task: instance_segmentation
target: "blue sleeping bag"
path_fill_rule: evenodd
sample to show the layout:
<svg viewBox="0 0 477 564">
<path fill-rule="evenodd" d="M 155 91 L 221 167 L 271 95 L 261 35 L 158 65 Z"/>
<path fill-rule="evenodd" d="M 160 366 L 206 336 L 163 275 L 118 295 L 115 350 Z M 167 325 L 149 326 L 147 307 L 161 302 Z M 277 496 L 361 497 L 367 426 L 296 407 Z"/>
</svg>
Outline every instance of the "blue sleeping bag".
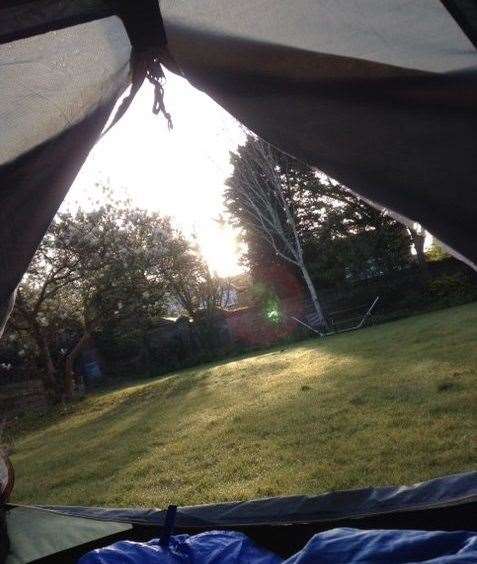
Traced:
<svg viewBox="0 0 477 564">
<path fill-rule="evenodd" d="M 385 530 L 376 530 L 366 531 L 349 528 L 340 528 L 315 535 L 300 552 L 285 560 L 267 550 L 259 547 L 244 534 L 231 531 L 207 532 L 192 536 L 183 534 L 171 537 L 167 547 L 161 547 L 158 538 L 145 543 L 122 541 L 105 548 L 94 550 L 81 558 L 79 564 L 231 564 L 336 564 L 340 563 L 353 564 L 409 564 L 413 563 L 430 564 L 477 564 L 477 534 L 468 532 L 440 532 Z"/>
<path fill-rule="evenodd" d="M 274 564 L 282 564 L 283 559 L 268 551 L 259 547 L 244 534 L 230 531 L 212 531 L 190 536 L 186 534 L 172 536 L 167 547 L 162 547 L 158 538 L 145 543 L 125 541 L 118 542 L 108 547 L 94 550 L 81 558 L 78 564 L 181 564 L 185 563 L 204 564 L 234 564 L 239 563 Z"/>
<path fill-rule="evenodd" d="M 376 564 L 380 563 L 395 564 L 425 563 L 430 564 L 477 564 L 477 534 L 466 532 L 441 532 L 386 530 L 363 530 L 348 528 L 339 528 L 315 535 L 300 552 L 286 560 L 286 564 L 330 564 L 345 563 Z"/>
</svg>

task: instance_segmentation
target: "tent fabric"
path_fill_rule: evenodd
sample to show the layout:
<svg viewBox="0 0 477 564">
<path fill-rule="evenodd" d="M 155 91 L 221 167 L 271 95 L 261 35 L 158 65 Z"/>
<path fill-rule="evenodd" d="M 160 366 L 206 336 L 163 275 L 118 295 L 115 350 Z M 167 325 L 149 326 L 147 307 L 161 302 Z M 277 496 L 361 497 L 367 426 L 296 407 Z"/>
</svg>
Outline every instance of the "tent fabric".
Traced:
<svg viewBox="0 0 477 564">
<path fill-rule="evenodd" d="M 160 49 L 163 62 L 214 98 L 248 127 L 284 151 L 323 170 L 365 198 L 422 225 L 475 266 L 477 259 L 475 240 L 477 197 L 474 186 L 477 169 L 477 149 L 474 141 L 477 128 L 477 52 L 472 42 L 475 34 L 475 10 L 467 0 L 410 2 L 406 0 L 295 0 L 289 3 L 272 0 L 160 0 L 160 13 L 154 0 L 142 0 L 133 4 L 124 0 L 80 0 L 71 4 L 58 0 L 5 1 L 0 7 L 0 111 L 2 142 L 0 152 L 0 219 L 2 242 L 0 249 L 0 309 L 5 308 L 47 226 L 106 120 L 99 108 L 110 110 L 130 80 L 131 40 Z M 55 138 L 89 119 L 95 122 L 94 131 L 78 150 L 72 148 L 56 174 Z M 43 166 L 51 172 L 38 183 L 31 165 L 31 151 L 42 151 Z M 52 195 L 45 183 L 50 179 L 57 186 Z M 29 215 L 35 219 L 27 226 L 22 215 Z M 28 197 L 35 193 L 35 206 Z"/>
<path fill-rule="evenodd" d="M 446 507 L 463 503 L 477 502 L 477 471 L 443 477 L 409 486 L 370 488 L 332 492 L 315 496 L 292 496 L 184 507 L 177 508 L 176 527 L 208 526 L 215 527 L 267 524 L 282 524 L 338 520 L 345 518 L 384 514 L 385 513 Z M 167 511 L 153 508 L 147 509 L 56 506 L 40 506 L 44 509 L 66 515 L 91 518 L 98 520 L 162 526 Z"/>
<path fill-rule="evenodd" d="M 248 69 L 258 75 L 259 66 L 268 56 L 267 49 L 274 46 L 343 58 L 351 58 L 406 69 L 428 72 L 449 72 L 475 66 L 475 50 L 440 1 L 428 0 L 413 2 L 406 0 L 357 0 L 351 3 L 346 0 L 298 0 L 294 2 L 278 3 L 274 0 L 199 0 L 161 0 L 160 5 L 165 26 L 169 49 L 186 75 L 201 66 L 214 73 L 221 68 L 232 73 Z M 263 51 L 260 62 L 232 50 L 234 40 L 260 45 Z M 229 49 L 215 52 L 213 43 L 208 51 L 191 51 L 190 43 L 200 36 L 203 40 L 216 39 Z M 268 70 L 271 75 L 275 75 L 278 62 L 270 58 Z M 330 68 L 318 66 L 316 72 L 325 77 L 330 74 Z M 352 75 L 356 72 L 350 66 L 346 73 Z M 304 69 L 296 68 L 298 77 Z"/>
<path fill-rule="evenodd" d="M 1 7 L 0 30 L 0 44 L 7 43 L 88 22 L 119 14 L 121 0 L 75 0 L 75 2 L 65 2 L 61 0 L 4 0 Z"/>
<path fill-rule="evenodd" d="M 17 157 L 53 138 L 76 123 L 80 122 L 96 108 L 108 102 L 128 85 L 131 48 L 126 30 L 118 17 L 111 17 L 8 43 L 0 47 L 0 113 L 2 142 L 0 146 L 0 165 L 13 161 Z"/>
<path fill-rule="evenodd" d="M 299 0 L 282 4 L 269 0 L 216 1 L 162 0 L 161 5 L 170 54 L 185 77 L 212 97 L 251 129 L 280 149 L 319 168 L 368 199 L 422 225 L 476 266 L 477 256 L 475 238 L 477 199 L 474 183 L 477 171 L 477 147 L 475 141 L 477 125 L 477 50 L 443 4 L 432 0 L 359 0 L 355 1 Z"/>
<path fill-rule="evenodd" d="M 0 311 L 3 307 L 8 311 L 14 291 L 58 208 L 71 184 L 110 115 L 113 108 L 114 99 L 107 104 L 98 107 L 82 121 L 66 130 L 52 140 L 34 148 L 12 162 L 0 167 L 1 182 L 0 189 Z"/>
<path fill-rule="evenodd" d="M 446 8 L 452 15 L 465 34 L 477 49 L 477 5 L 474 0 L 442 0 L 442 2 Z"/>
<path fill-rule="evenodd" d="M 1 126 L 0 165 L 0 310 L 7 310 L 13 293 L 51 221 L 79 170 L 106 123 L 118 98 L 129 84 L 131 45 L 121 20 L 117 17 L 112 17 L 0 45 L 0 120 Z"/>
<path fill-rule="evenodd" d="M 114 535 L 118 533 L 132 530 L 131 524 L 106 522 L 76 517 L 70 517 L 66 526 L 64 516 L 51 512 L 46 512 L 33 508 L 17 507 L 7 512 L 7 529 L 10 541 L 10 548 L 7 561 L 8 564 L 21 564 L 39 559 L 72 547 Z"/>
<path fill-rule="evenodd" d="M 178 508 L 175 523 L 175 532 L 194 534 L 198 532 L 226 528 L 239 529 L 253 538 L 258 543 L 282 555 L 290 555 L 301 549 L 314 533 L 336 527 L 344 527 L 443 530 L 471 529 L 475 524 L 473 518 L 477 504 L 477 472 L 444 477 L 410 486 L 375 488 L 328 493 L 316 496 L 294 496 Z M 59 562 L 75 561 L 85 543 L 98 540 L 88 550 L 126 538 L 138 538 L 133 535 L 135 530 L 147 530 L 145 535 L 140 536 L 141 540 L 158 536 L 165 526 L 166 511 L 154 508 L 119 508 L 48 506 L 36 507 L 9 505 L 7 509 L 7 527 L 13 549 L 8 564 L 15 564 L 59 553 Z M 126 536 L 111 537 L 125 530 Z M 304 530 L 294 531 L 301 524 L 305 524 Z M 27 522 L 29 534 L 24 533 Z M 410 515 L 421 515 L 417 520 Z M 74 551 L 74 557 L 65 557 Z"/>
<path fill-rule="evenodd" d="M 157 0 L 135 0 L 134 4 L 126 0 L 75 0 L 75 2 L 66 2 L 59 0 L 4 0 L 0 8 L 0 44 L 6 43 L 89 22 L 113 16 L 120 16 L 130 35 L 137 48 L 138 44 L 152 46 L 162 45 L 165 41 L 162 19 Z"/>
</svg>

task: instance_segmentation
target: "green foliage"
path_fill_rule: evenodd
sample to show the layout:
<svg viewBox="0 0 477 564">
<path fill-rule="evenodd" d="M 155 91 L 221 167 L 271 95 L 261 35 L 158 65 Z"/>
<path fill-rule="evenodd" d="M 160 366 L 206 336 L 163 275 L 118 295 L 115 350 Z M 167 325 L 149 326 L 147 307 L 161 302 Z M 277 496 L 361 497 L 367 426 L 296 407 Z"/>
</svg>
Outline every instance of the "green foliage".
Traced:
<svg viewBox="0 0 477 564">
<path fill-rule="evenodd" d="M 168 219 L 156 213 L 133 207 L 129 201 L 119 202 L 112 199 L 110 191 L 106 186 L 105 190 L 106 202 L 96 209 L 89 211 L 82 209 L 57 215 L 44 238 L 21 284 L 7 337 L 12 337 L 23 347 L 18 349 L 17 368 L 22 361 L 19 356 L 29 354 L 29 362 L 38 364 L 49 385 L 53 385 L 53 379 L 61 380 L 64 361 L 84 335 L 95 333 L 109 343 L 110 357 L 124 357 L 140 354 L 145 334 L 153 325 L 156 318 L 170 313 L 171 308 L 180 308 L 192 315 L 206 304 L 211 309 L 223 297 L 221 284 L 208 271 L 201 257 L 188 241 L 173 227 Z"/>
<path fill-rule="evenodd" d="M 144 331 L 139 327 L 132 326 L 130 323 L 117 323 L 109 322 L 101 331 L 96 333 L 95 343 L 105 360 L 116 362 L 121 361 L 126 361 L 138 355 L 143 345 Z"/>
<path fill-rule="evenodd" d="M 475 445 L 473 441 L 476 426 L 477 304 L 472 305 L 420 316 L 322 340 L 317 339 L 187 371 L 90 396 L 78 404 L 71 405 L 67 413 L 56 411 L 48 418 L 20 421 L 15 437 L 13 462 L 17 471 L 13 502 L 24 503 L 165 507 L 170 503 L 184 505 L 280 495 L 315 494 L 328 490 L 410 483 L 475 468 Z"/>
<path fill-rule="evenodd" d="M 282 192 L 291 211 L 305 255 L 305 259 L 314 280 L 320 288 L 342 285 L 346 280 L 360 280 L 401 269 L 411 263 L 411 241 L 407 229 L 390 215 L 378 210 L 329 177 L 302 163 L 273 149 L 273 155 L 279 171 Z M 228 188 L 225 195 L 225 203 L 233 223 L 240 228 L 248 248 L 245 259 L 255 279 L 268 282 L 267 273 L 274 264 L 283 263 L 261 234 L 260 227 L 245 205 L 241 185 L 246 170 L 250 168 L 250 151 L 247 147 L 255 142 L 250 136 L 244 146 L 238 148 L 237 153 L 230 155 L 234 170 L 227 182 Z M 283 216 L 283 225 L 288 223 L 278 200 L 267 196 L 269 189 L 266 178 L 258 171 L 255 176 L 263 185 L 264 198 L 274 204 L 277 214 Z M 262 205 L 259 194 L 256 198 L 258 205 Z"/>
<path fill-rule="evenodd" d="M 268 301 L 268 302 L 265 306 L 265 318 L 269 321 L 274 324 L 279 324 L 282 319 L 282 314 L 279 300 L 276 298 Z"/>
<path fill-rule="evenodd" d="M 450 257 L 449 253 L 447 253 L 441 244 L 436 240 L 434 240 L 430 248 L 425 253 L 427 260 L 432 262 L 434 261 L 438 261 L 446 259 Z"/>
<path fill-rule="evenodd" d="M 454 303 L 458 303 L 459 300 L 466 301 L 477 298 L 477 290 L 475 282 L 460 272 L 444 274 L 430 282 L 429 287 L 431 295 L 441 300 L 446 301 L 450 300 Z"/>
<path fill-rule="evenodd" d="M 306 249 L 306 255 L 310 263 L 310 270 L 320 286 L 330 288 L 353 282 L 384 276 L 402 269 L 410 264 L 410 252 L 409 239 L 405 230 L 398 224 L 391 222 L 377 228 L 346 236 L 330 238 L 326 245 L 317 240 L 312 242 Z M 322 233 L 323 238 L 328 236 Z"/>
</svg>

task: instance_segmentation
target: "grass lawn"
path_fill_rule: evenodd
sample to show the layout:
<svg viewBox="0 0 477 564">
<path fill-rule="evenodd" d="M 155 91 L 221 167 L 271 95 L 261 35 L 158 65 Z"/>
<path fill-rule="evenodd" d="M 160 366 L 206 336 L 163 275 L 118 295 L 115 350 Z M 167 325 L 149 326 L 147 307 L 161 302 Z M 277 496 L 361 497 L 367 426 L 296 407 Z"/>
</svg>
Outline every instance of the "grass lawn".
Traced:
<svg viewBox="0 0 477 564">
<path fill-rule="evenodd" d="M 90 505 L 164 506 L 169 503 L 190 504 L 288 494 L 321 492 L 326 490 L 375 485 L 408 483 L 476 468 L 475 433 L 477 426 L 477 346 L 477 303 L 323 339 L 316 339 L 232 361 L 205 366 L 91 396 L 62 413 L 24 422 L 15 439 L 13 462 L 18 476 L 13 501 L 24 502 Z"/>
</svg>

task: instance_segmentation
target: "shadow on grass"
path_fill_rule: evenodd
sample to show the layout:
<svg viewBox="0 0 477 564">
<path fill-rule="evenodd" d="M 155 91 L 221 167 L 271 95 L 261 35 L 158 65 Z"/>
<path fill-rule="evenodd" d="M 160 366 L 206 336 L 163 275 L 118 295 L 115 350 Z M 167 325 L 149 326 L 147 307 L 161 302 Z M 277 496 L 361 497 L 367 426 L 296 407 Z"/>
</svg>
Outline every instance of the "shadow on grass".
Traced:
<svg viewBox="0 0 477 564">
<path fill-rule="evenodd" d="M 441 323 L 440 313 L 420 318 L 413 333 L 408 319 L 383 328 L 372 327 L 356 333 L 312 340 L 223 363 L 214 363 L 126 388 L 103 393 L 86 400 L 66 419 L 48 424 L 21 440 L 15 460 L 23 498 L 41 502 L 44 494 L 54 503 L 57 490 L 64 502 L 111 503 L 111 498 L 134 503 L 120 488 L 136 487 L 144 498 L 153 484 L 181 498 L 197 501 L 259 494 L 272 495 L 360 485 L 411 481 L 458 470 L 470 460 L 471 402 L 467 400 L 476 359 L 475 348 L 470 350 L 468 344 L 475 341 L 477 327 L 469 321 Z M 212 413 L 208 420 L 200 420 L 202 410 Z M 307 362 L 317 362 L 316 372 Z M 89 494 L 80 489 L 85 482 Z M 466 318 L 476 321 L 475 313 Z"/>
</svg>

